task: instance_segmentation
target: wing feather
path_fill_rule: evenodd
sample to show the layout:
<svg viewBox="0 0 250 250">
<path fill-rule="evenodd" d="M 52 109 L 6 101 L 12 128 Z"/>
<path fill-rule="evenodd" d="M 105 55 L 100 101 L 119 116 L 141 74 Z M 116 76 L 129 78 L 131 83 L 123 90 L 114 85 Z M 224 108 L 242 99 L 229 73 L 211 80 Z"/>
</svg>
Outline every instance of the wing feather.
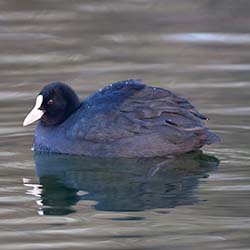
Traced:
<svg viewBox="0 0 250 250">
<path fill-rule="evenodd" d="M 82 119 L 76 123 L 73 130 L 76 138 L 95 142 L 106 143 L 111 143 L 117 140 L 129 138 L 136 136 L 149 136 L 175 144 L 182 143 L 188 139 L 193 138 L 199 134 L 207 130 L 202 121 L 206 118 L 196 110 L 192 104 L 184 98 L 180 97 L 168 90 L 146 86 L 142 82 L 134 80 L 129 80 L 112 84 L 102 90 L 87 98 L 83 104 L 86 108 Z"/>
</svg>

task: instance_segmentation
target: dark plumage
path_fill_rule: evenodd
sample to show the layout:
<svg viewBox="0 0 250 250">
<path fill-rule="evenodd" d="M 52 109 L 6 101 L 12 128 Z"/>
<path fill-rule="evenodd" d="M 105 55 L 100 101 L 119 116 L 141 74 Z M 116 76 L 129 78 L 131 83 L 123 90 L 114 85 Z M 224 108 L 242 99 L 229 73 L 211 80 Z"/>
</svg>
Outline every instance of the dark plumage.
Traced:
<svg viewBox="0 0 250 250">
<path fill-rule="evenodd" d="M 185 99 L 165 89 L 148 86 L 138 80 L 128 80 L 126 81 L 119 81 L 101 89 L 80 102 L 74 91 L 68 85 L 58 82 L 49 84 L 44 87 L 40 93 L 43 97 L 39 109 L 41 119 L 37 124 L 35 132 L 34 149 L 38 151 L 45 151 L 70 154 L 85 155 L 103 157 L 146 157 L 165 156 L 178 154 L 198 149 L 203 146 L 218 141 L 218 136 L 213 133 L 206 128 L 202 120 L 206 120 L 206 118 L 196 110 L 192 104 Z M 24 122 L 26 126 L 38 118 L 32 118 L 30 123 L 28 116 Z"/>
<path fill-rule="evenodd" d="M 65 120 L 80 106 L 80 101 L 78 97 L 74 91 L 67 85 L 63 83 L 54 82 L 45 86 L 39 94 L 40 95 L 44 97 L 42 105 L 40 108 L 41 109 L 46 111 L 44 115 L 43 115 L 41 119 L 41 123 L 45 126 L 50 126 L 62 123 Z M 52 103 L 48 101 L 53 100 Z"/>
</svg>

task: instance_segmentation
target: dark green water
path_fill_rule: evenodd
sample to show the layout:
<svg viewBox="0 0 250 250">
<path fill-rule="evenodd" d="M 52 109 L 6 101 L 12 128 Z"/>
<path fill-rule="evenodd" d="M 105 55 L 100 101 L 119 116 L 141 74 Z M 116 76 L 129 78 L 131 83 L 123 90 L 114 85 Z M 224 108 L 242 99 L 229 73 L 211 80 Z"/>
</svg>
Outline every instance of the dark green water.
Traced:
<svg viewBox="0 0 250 250">
<path fill-rule="evenodd" d="M 249 146 L 250 40 L 250 3 L 246 1 L 223 0 L 219 1 L 128 0 L 80 1 L 29 1 L 1 0 L 0 5 L 0 210 L 0 249 L 140 249 L 250 249 L 250 243 L 250 157 Z M 32 145 L 33 127 L 22 128 L 23 119 L 32 106 L 36 95 L 45 83 L 58 80 L 70 83 L 82 97 L 111 82 L 129 78 L 141 78 L 147 83 L 167 88 L 188 98 L 204 114 L 210 117 L 207 125 L 221 137 L 221 143 L 205 148 L 203 153 L 212 157 L 189 154 L 176 159 L 147 161 L 139 160 L 96 160 L 87 158 L 38 154 L 34 156 L 30 149 Z"/>
</svg>

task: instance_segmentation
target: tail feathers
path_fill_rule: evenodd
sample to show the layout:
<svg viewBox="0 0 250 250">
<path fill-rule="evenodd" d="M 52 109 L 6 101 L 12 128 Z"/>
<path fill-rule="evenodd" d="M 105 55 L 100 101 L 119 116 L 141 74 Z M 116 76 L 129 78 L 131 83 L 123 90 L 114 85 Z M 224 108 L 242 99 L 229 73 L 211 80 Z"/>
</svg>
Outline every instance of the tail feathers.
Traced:
<svg viewBox="0 0 250 250">
<path fill-rule="evenodd" d="M 220 140 L 219 136 L 212 132 L 208 130 L 207 129 L 206 137 L 203 142 L 205 144 L 209 145 L 216 142 L 219 142 Z"/>
</svg>

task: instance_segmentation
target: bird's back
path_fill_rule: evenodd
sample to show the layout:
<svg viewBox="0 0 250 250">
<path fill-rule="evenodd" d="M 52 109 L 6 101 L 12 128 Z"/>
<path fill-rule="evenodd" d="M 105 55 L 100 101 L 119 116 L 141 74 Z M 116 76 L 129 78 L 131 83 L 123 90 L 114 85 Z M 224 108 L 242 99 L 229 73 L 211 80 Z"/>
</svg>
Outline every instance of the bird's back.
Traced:
<svg viewBox="0 0 250 250">
<path fill-rule="evenodd" d="M 210 144 L 218 140 L 218 136 L 213 133 L 206 128 L 203 121 L 207 119 L 197 111 L 192 104 L 185 99 L 165 89 L 148 86 L 138 80 L 128 80 L 114 83 L 100 90 L 83 100 L 82 105 L 74 117 L 74 124 L 67 133 L 67 138 L 78 144 L 74 150 L 86 155 L 109 157 L 147 157 L 164 156 L 178 154 L 198 149 L 206 144 Z"/>
</svg>

